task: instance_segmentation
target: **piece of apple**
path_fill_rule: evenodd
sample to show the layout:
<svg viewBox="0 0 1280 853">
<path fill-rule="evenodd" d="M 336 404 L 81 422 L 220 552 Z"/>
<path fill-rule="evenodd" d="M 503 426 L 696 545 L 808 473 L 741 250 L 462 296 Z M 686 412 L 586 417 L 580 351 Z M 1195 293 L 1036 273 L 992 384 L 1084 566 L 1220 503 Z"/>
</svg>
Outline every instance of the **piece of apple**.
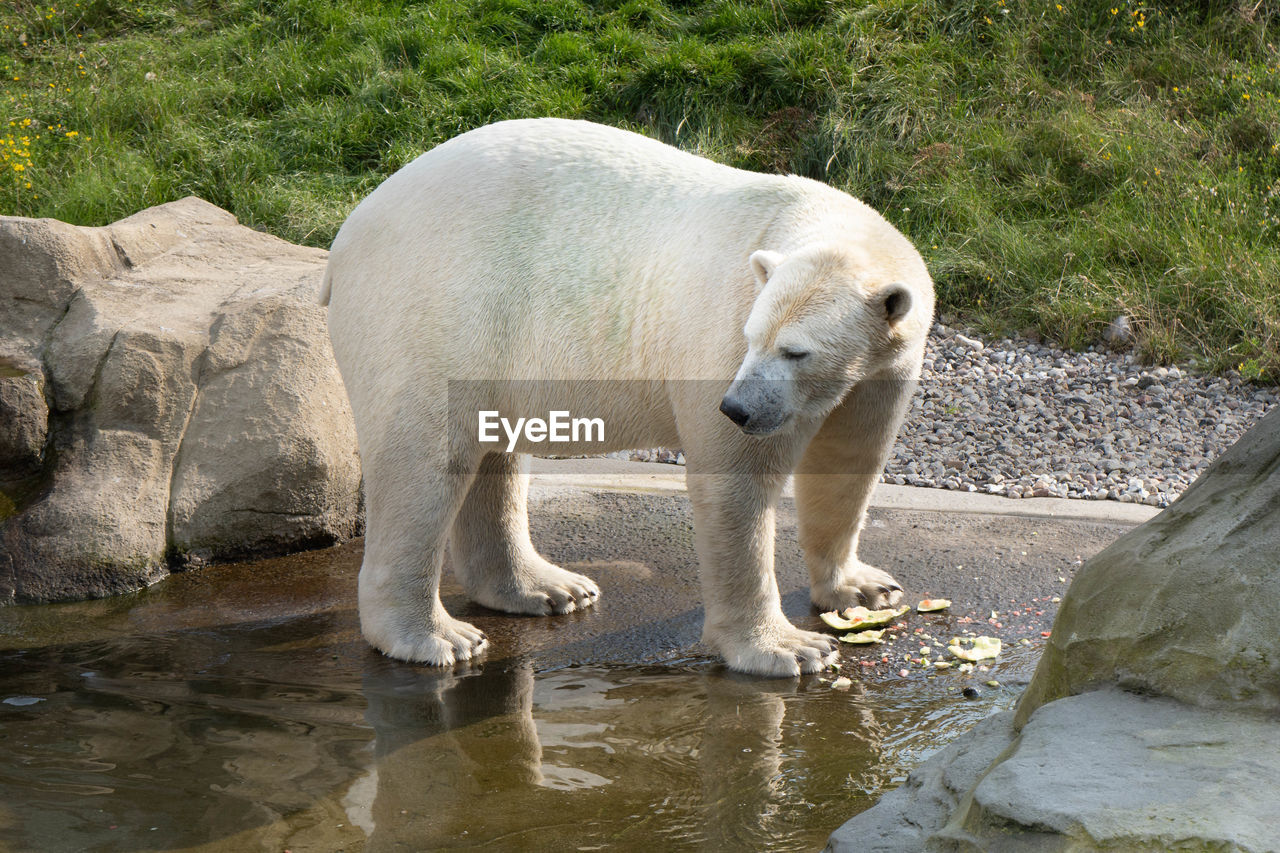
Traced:
<svg viewBox="0 0 1280 853">
<path fill-rule="evenodd" d="M 848 608 L 842 612 L 832 611 L 821 613 L 820 617 L 825 624 L 834 629 L 842 631 L 856 631 L 871 628 L 878 628 L 888 624 L 909 611 L 911 607 L 905 606 L 896 609 L 890 608 L 873 611 L 861 606 Z"/>
<path fill-rule="evenodd" d="M 997 657 L 1001 650 L 1001 641 L 994 637 L 980 636 L 982 637 L 957 637 L 952 639 L 947 650 L 955 657 L 967 661 L 973 662 Z"/>
<path fill-rule="evenodd" d="M 864 644 L 879 643 L 883 642 L 882 638 L 885 631 L 883 630 L 865 630 L 848 634 L 839 638 L 840 642 L 855 644 Z"/>
</svg>

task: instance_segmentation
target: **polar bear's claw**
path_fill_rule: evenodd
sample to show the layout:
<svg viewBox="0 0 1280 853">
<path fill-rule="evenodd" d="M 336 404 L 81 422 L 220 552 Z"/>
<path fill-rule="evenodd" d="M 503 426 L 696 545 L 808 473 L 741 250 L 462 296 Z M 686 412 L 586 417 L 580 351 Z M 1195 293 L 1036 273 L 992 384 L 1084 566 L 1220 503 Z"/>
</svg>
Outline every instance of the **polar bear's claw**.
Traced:
<svg viewBox="0 0 1280 853">
<path fill-rule="evenodd" d="M 791 677 L 818 672 L 839 659 L 838 643 L 829 635 L 799 630 L 788 624 L 779 636 L 712 640 L 720 649 L 730 669 L 750 674 L 775 677 Z"/>
<path fill-rule="evenodd" d="M 835 584 L 815 584 L 811 589 L 811 601 L 822 611 L 839 610 L 861 605 L 873 610 L 896 606 L 903 596 L 903 589 L 891 575 L 875 567 L 860 563 L 854 567 L 846 570 Z"/>
<path fill-rule="evenodd" d="M 543 615 L 564 614 L 589 607 L 599 599 L 600 591 L 595 582 L 585 576 L 565 570 L 540 558 L 525 565 L 513 578 L 470 591 L 472 599 L 487 607 L 504 612 L 529 615 Z"/>
</svg>

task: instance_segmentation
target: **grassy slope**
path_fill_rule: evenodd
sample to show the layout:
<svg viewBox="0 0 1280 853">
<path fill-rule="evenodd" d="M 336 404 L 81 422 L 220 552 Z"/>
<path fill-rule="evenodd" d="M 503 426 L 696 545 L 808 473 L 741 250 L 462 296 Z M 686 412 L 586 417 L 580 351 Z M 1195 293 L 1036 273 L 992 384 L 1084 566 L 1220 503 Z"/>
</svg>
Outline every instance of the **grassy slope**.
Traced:
<svg viewBox="0 0 1280 853">
<path fill-rule="evenodd" d="M 235 212 L 243 221 L 295 241 L 326 246 L 349 209 L 379 181 L 426 148 L 477 125 L 503 118 L 539 115 L 580 116 L 636 129 L 740 167 L 792 171 L 827 181 L 869 201 L 918 243 L 937 279 L 942 307 L 1001 331 L 1033 327 L 1066 345 L 1088 345 L 1117 312 L 1132 315 L 1148 354 L 1158 358 L 1198 356 L 1213 366 L 1280 380 L 1280 56 L 1274 48 L 1280 16 L 1252 3 L 1173 0 L 1146 5 L 1070 0 L 831 0 L 420 0 L 89 0 L 63 5 L 7 0 L 0 16 L 0 212 L 99 224 L 192 192 Z"/>
</svg>

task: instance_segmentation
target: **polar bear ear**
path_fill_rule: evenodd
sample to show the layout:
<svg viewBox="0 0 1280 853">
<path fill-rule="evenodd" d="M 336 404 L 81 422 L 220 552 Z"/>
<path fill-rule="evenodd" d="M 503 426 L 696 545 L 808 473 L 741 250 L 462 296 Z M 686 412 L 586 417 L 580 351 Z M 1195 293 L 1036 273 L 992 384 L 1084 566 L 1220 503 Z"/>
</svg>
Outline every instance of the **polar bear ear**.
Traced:
<svg viewBox="0 0 1280 853">
<path fill-rule="evenodd" d="M 758 288 L 763 288 L 776 267 L 784 260 L 784 256 L 776 252 L 765 250 L 759 250 L 752 253 L 749 259 L 752 270 L 757 280 Z"/>
<path fill-rule="evenodd" d="M 906 285 L 899 283 L 894 283 L 885 288 L 881 294 L 881 302 L 887 320 L 891 325 L 902 319 L 910 310 L 912 306 L 912 295 Z"/>
</svg>

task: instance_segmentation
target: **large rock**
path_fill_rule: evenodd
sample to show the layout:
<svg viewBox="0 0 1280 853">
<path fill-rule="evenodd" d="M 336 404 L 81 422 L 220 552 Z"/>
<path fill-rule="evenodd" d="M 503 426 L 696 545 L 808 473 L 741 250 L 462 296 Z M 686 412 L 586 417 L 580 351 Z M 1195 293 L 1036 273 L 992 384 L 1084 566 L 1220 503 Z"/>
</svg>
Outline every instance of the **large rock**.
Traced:
<svg viewBox="0 0 1280 853">
<path fill-rule="evenodd" d="M 1276 816 L 1280 811 L 1280 749 L 1275 721 L 1253 716 L 1211 712 L 1168 699 L 1147 697 L 1109 688 L 1051 702 L 1033 713 L 1019 732 L 1013 725 L 1012 711 L 992 716 L 911 773 L 906 783 L 883 797 L 877 805 L 833 833 L 827 849 L 833 853 L 918 853 L 924 851 L 1035 851 L 1039 852 L 1212 850 L 1235 851 L 1276 851 Z"/>
<path fill-rule="evenodd" d="M 359 523 L 359 471 L 353 423 L 327 338 L 324 311 L 315 300 L 326 254 L 241 227 L 232 215 L 194 197 L 147 210 L 104 228 L 82 228 L 51 220 L 0 217 L 0 601 L 37 602 L 99 596 L 138 588 L 187 563 L 326 544 L 356 534 Z"/>
<path fill-rule="evenodd" d="M 1203 707 L 1276 713 L 1280 708 L 1280 411 L 1276 408 L 1220 457 L 1173 505 L 1090 560 L 1077 575 L 1063 601 L 1046 652 L 1018 708 L 1019 725 L 1044 703 L 1111 683 L 1136 692 L 1166 696 Z"/>
<path fill-rule="evenodd" d="M 0 358 L 0 481 L 15 481 L 30 477 L 39 471 L 48 434 L 48 409 L 44 395 L 45 382 L 43 372 L 37 361 Z M 0 514 L 4 505 L 0 504 Z"/>
<path fill-rule="evenodd" d="M 1173 506 L 1105 549 L 1080 570 L 1064 598 L 1048 648 L 1016 710 L 990 718 L 918 767 L 903 785 L 832 833 L 829 851 L 995 851 L 1178 850 L 1280 851 L 1275 815 L 1280 814 L 1280 522 L 1280 409 L 1271 412 L 1204 473 Z"/>
</svg>

